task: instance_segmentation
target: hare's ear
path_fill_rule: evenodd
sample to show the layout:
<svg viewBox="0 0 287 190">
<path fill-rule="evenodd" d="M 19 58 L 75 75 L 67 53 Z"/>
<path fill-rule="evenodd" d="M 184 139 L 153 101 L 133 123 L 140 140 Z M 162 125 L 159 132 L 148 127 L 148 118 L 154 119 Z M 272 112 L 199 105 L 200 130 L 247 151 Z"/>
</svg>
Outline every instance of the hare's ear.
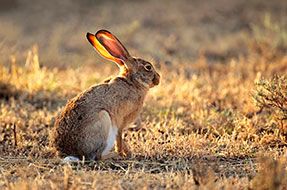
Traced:
<svg viewBox="0 0 287 190">
<path fill-rule="evenodd" d="M 95 48 L 99 54 L 103 56 L 103 57 L 116 62 L 119 66 L 122 66 L 126 64 L 124 64 L 130 56 L 128 52 L 118 39 L 109 32 L 105 30 L 100 30 L 94 35 L 87 33 L 87 37 L 89 41 Z"/>
</svg>

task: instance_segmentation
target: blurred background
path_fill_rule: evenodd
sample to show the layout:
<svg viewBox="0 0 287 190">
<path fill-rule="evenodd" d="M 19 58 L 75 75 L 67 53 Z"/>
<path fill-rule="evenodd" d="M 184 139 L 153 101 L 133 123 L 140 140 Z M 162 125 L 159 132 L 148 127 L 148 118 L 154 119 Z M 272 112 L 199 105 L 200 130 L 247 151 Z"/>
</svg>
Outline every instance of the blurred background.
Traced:
<svg viewBox="0 0 287 190">
<path fill-rule="evenodd" d="M 193 60 L 204 54 L 209 62 L 223 61 L 246 53 L 246 44 L 250 35 L 261 36 L 256 33 L 266 26 L 266 22 L 286 23 L 287 13 L 287 0 L 281 0 L 180 0 L 176 1 L 170 0 L 145 1 L 137 0 L 121 0 L 115 1 L 93 0 L 13 0 L 0 0 L 0 62 L 9 64 L 11 55 L 15 56 L 20 64 L 27 58 L 27 53 L 34 45 L 38 50 L 41 65 L 63 68 L 68 66 L 77 67 L 84 65 L 92 65 L 103 61 L 92 49 L 85 36 L 87 32 L 93 33 L 102 28 L 109 30 L 118 37 L 133 55 L 150 59 L 156 62 L 167 62 Z M 281 40 L 277 45 L 285 42 Z"/>
</svg>

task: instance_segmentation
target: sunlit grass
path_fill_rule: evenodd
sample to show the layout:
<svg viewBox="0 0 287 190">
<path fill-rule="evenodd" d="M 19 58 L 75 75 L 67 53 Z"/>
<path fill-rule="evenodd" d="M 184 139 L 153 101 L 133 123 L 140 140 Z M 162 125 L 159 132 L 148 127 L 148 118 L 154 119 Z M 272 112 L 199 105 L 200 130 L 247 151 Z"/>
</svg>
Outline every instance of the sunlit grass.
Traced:
<svg viewBox="0 0 287 190">
<path fill-rule="evenodd" d="M 195 189 L 197 180 L 204 186 L 210 186 L 230 183 L 223 179 L 215 183 L 215 178 L 212 173 L 217 167 L 212 168 L 210 174 L 199 174 L 198 179 L 193 179 L 187 171 L 191 172 L 196 177 L 197 167 L 193 166 L 193 160 L 203 159 L 212 160 L 223 158 L 228 160 L 216 166 L 221 167 L 218 172 L 228 174 L 231 170 L 226 164 L 236 164 L 235 160 L 240 158 L 245 164 L 239 167 L 240 175 L 246 176 L 251 175 L 255 172 L 249 163 L 248 159 L 253 158 L 260 152 L 272 152 L 274 158 L 281 158 L 286 150 L 286 140 L 275 117 L 270 117 L 268 110 L 256 114 L 259 109 L 253 102 L 251 94 L 255 88 L 255 82 L 264 77 L 269 78 L 275 73 L 285 75 L 286 57 L 278 56 L 269 60 L 260 56 L 250 48 L 248 57 L 230 61 L 226 64 L 207 64 L 204 57 L 190 64 L 169 68 L 162 62 L 159 71 L 162 76 L 162 80 L 160 86 L 153 88 L 148 95 L 143 112 L 135 124 L 135 128 L 126 131 L 125 139 L 132 154 L 130 159 L 120 161 L 110 162 L 115 164 L 120 172 L 131 171 L 131 173 L 121 174 L 118 187 L 130 187 L 125 181 L 129 180 L 139 188 L 142 180 L 146 181 L 150 187 L 161 187 L 160 183 L 150 180 L 154 178 L 172 180 L 162 184 L 165 188 L 170 186 L 175 187 L 188 188 L 190 183 Z M 55 158 L 54 150 L 50 142 L 54 119 L 66 100 L 90 85 L 93 81 L 97 82 L 102 77 L 87 76 L 84 70 L 66 70 L 48 69 L 40 66 L 36 49 L 33 49 L 28 55 L 25 65 L 20 66 L 12 56 L 11 65 L 1 67 L 1 97 L 5 97 L 1 102 L 0 116 L 2 131 L 2 135 L 0 141 L 2 146 L 1 155 L 8 160 L 2 163 L 8 164 L 10 157 L 27 158 L 33 163 L 35 159 L 39 161 L 38 167 L 24 166 L 24 169 L 17 169 L 20 173 L 26 173 L 27 179 L 23 178 L 18 183 L 9 182 L 12 188 L 18 188 L 24 184 L 28 189 L 32 187 L 62 187 L 69 180 L 73 187 L 84 186 L 91 189 L 100 182 L 96 180 L 99 176 L 105 175 L 107 179 L 101 183 L 101 187 L 110 187 L 112 182 L 117 179 L 116 175 L 107 171 L 103 174 L 101 169 L 89 171 L 83 168 L 75 171 L 68 166 L 62 167 L 55 163 L 43 160 Z M 163 174 L 150 174 L 141 167 L 151 167 L 153 160 L 158 168 L 162 163 L 164 167 L 173 166 L 175 171 L 163 170 Z M 3 170 L 4 184 L 7 188 L 7 182 L 13 179 L 7 168 Z M 137 160 L 148 160 L 141 166 L 124 166 L 129 160 L 133 163 Z M 235 177 L 238 186 L 244 186 L 249 181 Z M 47 174 L 48 183 L 37 170 L 54 172 Z M 32 183 L 27 183 L 28 179 L 36 175 L 36 180 Z M 257 180 L 261 180 L 262 176 L 253 181 L 250 185 L 258 184 Z M 61 175 L 60 180 L 53 175 Z M 96 163 L 93 167 L 98 167 L 100 163 Z M 57 184 L 63 179 L 64 184 Z M 2 90 L 6 84 L 6 91 Z M 45 163 L 49 163 L 45 170 Z M 93 69 L 94 74 L 99 72 Z M 64 78 L 73 80 L 60 80 Z M 181 170 L 186 172 L 181 174 Z"/>
</svg>

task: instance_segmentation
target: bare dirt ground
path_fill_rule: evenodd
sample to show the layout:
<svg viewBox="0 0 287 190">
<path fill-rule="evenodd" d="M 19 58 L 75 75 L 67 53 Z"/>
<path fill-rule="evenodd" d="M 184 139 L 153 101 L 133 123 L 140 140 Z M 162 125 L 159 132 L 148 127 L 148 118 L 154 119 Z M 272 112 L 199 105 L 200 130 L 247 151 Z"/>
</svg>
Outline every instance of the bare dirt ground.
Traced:
<svg viewBox="0 0 287 190">
<path fill-rule="evenodd" d="M 287 189 L 286 155 L 287 137 L 286 109 L 287 83 L 284 77 L 287 73 L 287 2 L 283 0 L 270 1 L 266 0 L 212 0 L 174 1 L 162 0 L 154 1 L 124 0 L 116 1 L 69 0 L 56 1 L 18 0 L 0 1 L 0 189 L 174 189 Z M 85 38 L 86 32 L 95 32 L 102 28 L 110 30 L 122 41 L 132 54 L 153 62 L 161 75 L 161 84 L 150 91 L 143 111 L 133 127 L 125 132 L 125 140 L 132 154 L 130 158 L 112 159 L 101 161 L 76 163 L 69 165 L 63 164 L 61 159 L 57 158 L 50 142 L 55 118 L 68 99 L 94 84 L 99 83 L 107 77 L 116 75 L 118 71 L 116 66 L 97 55 Z"/>
</svg>

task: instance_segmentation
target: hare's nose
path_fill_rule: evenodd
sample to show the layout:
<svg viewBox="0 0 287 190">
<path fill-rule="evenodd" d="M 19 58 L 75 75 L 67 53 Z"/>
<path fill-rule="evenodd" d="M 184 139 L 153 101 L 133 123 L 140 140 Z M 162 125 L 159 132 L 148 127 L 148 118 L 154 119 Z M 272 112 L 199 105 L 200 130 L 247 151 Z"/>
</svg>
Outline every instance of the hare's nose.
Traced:
<svg viewBox="0 0 287 190">
<path fill-rule="evenodd" d="M 156 73 L 152 81 L 153 83 L 153 85 L 158 85 L 160 81 L 160 75 L 157 73 Z"/>
</svg>

